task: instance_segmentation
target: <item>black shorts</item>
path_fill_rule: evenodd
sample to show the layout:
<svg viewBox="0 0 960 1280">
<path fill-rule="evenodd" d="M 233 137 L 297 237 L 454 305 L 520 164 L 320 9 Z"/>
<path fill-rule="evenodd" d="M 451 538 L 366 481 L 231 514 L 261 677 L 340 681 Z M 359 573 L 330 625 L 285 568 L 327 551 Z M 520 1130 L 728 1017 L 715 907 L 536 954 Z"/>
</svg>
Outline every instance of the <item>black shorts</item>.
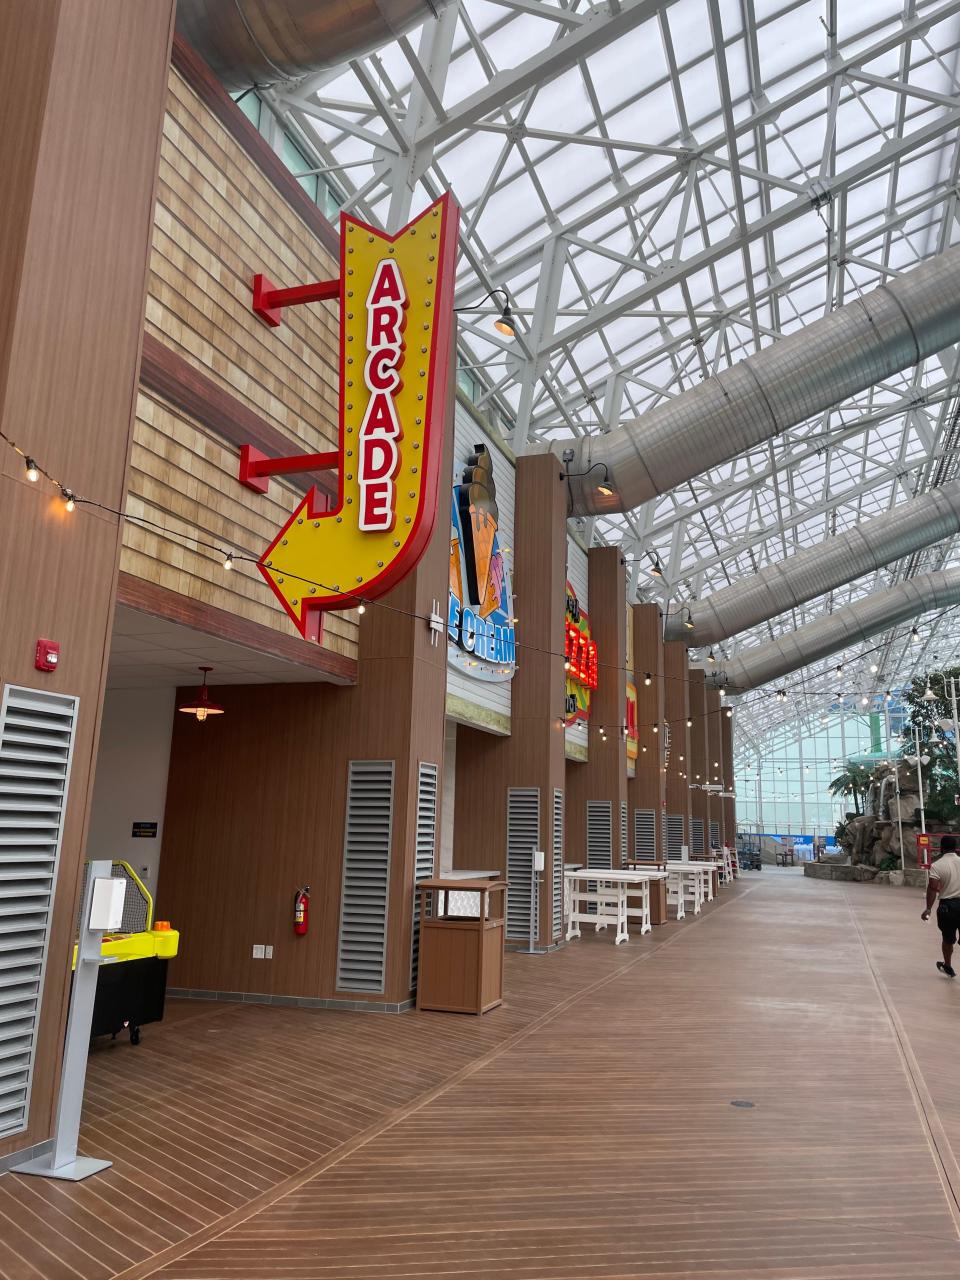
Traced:
<svg viewBox="0 0 960 1280">
<path fill-rule="evenodd" d="M 950 899 L 943 899 L 939 902 L 937 910 L 937 923 L 945 943 L 951 945 L 956 943 L 960 929 L 960 898 L 952 898 Z"/>
</svg>

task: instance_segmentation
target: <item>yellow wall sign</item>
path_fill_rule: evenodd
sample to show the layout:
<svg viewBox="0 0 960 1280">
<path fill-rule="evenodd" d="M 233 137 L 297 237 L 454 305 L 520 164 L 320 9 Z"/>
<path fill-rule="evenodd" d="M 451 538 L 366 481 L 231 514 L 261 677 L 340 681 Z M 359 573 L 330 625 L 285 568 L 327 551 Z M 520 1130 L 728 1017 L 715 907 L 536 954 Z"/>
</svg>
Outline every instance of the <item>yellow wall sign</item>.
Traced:
<svg viewBox="0 0 960 1280">
<path fill-rule="evenodd" d="M 260 559 L 257 566 L 302 634 L 315 639 L 321 610 L 351 607 L 391 589 L 416 565 L 432 536 L 438 507 L 441 455 L 447 422 L 454 332 L 453 289 L 459 210 L 447 194 L 396 235 L 391 237 L 347 215 L 341 215 L 341 273 L 339 293 L 341 311 L 339 448 L 328 464 L 338 470 L 338 498 L 330 508 L 314 488 L 310 491 Z"/>
</svg>

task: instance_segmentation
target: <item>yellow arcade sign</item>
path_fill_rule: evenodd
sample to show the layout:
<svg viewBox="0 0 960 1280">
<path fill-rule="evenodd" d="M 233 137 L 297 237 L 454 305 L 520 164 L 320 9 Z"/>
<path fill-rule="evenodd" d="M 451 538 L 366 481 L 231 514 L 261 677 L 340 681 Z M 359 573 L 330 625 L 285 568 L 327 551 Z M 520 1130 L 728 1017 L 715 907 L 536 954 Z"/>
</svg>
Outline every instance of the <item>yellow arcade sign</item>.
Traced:
<svg viewBox="0 0 960 1280">
<path fill-rule="evenodd" d="M 340 409 L 337 501 L 330 509 L 312 488 L 257 563 L 260 571 L 304 637 L 313 632 L 317 611 L 351 607 L 396 585 L 417 563 L 432 535 L 437 512 L 441 458 L 449 399 L 454 322 L 453 291 L 459 210 L 447 194 L 392 238 L 348 215 L 341 215 L 341 276 Z"/>
</svg>

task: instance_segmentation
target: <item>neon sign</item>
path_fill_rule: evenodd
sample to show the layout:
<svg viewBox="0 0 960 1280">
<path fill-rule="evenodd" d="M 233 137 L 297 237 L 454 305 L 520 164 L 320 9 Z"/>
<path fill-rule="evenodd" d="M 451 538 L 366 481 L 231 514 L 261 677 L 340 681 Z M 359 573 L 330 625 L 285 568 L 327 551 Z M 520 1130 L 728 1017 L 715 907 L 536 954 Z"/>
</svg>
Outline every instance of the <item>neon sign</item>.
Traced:
<svg viewBox="0 0 960 1280">
<path fill-rule="evenodd" d="M 636 762 L 639 754 L 638 705 L 637 688 L 634 679 L 628 676 L 626 682 L 626 754 L 628 762 Z"/>
<path fill-rule="evenodd" d="M 598 658 L 596 642 L 591 638 L 588 614 L 580 607 L 573 587 L 567 581 L 566 588 L 565 652 L 565 716 L 567 725 L 571 726 L 579 721 L 587 721 L 589 716 L 591 692 L 598 686 Z"/>
<path fill-rule="evenodd" d="M 248 445 L 241 450 L 240 481 L 265 494 L 269 475 L 329 469 L 337 471 L 337 498 L 330 504 L 312 488 L 257 562 L 259 570 L 304 638 L 318 639 L 321 611 L 349 608 L 387 592 L 415 567 L 431 538 L 437 515 L 443 436 L 449 425 L 451 360 L 454 333 L 453 290 L 459 209 L 447 194 L 393 237 L 345 214 L 340 215 L 341 278 L 280 290 L 262 275 L 254 278 L 253 309 L 269 326 L 278 326 L 282 307 L 337 297 L 341 309 L 339 433 L 336 451 L 271 460 Z"/>
</svg>

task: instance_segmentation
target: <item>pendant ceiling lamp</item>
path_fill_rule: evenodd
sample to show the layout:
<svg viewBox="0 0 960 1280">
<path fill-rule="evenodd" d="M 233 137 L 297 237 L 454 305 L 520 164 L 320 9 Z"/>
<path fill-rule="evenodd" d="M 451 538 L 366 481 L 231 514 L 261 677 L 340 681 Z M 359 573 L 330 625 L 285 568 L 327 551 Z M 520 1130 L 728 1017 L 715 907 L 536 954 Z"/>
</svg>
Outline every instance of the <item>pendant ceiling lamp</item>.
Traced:
<svg viewBox="0 0 960 1280">
<path fill-rule="evenodd" d="M 209 666 L 201 666 L 197 668 L 203 673 L 202 683 L 193 698 L 177 707 L 179 711 L 195 716 L 198 722 L 203 722 L 210 716 L 224 714 L 224 708 L 210 700 L 207 684 L 207 674 L 214 669 Z"/>
</svg>

